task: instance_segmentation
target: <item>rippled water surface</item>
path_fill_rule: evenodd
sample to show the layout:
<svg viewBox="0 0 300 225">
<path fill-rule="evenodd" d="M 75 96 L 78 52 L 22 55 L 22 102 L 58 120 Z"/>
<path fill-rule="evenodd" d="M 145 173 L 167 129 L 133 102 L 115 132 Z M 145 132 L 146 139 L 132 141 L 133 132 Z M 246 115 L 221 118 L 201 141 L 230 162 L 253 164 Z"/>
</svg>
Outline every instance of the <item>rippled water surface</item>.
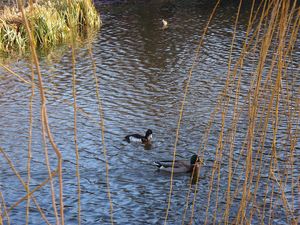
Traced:
<svg viewBox="0 0 300 225">
<path fill-rule="evenodd" d="M 107 194 L 106 169 L 103 149 L 106 147 L 109 170 L 108 176 L 113 207 L 113 217 L 116 224 L 162 224 L 165 217 L 170 187 L 170 175 L 157 171 L 151 161 L 172 158 L 180 107 L 196 48 L 213 6 L 207 3 L 182 1 L 167 4 L 162 1 L 157 3 L 116 4 L 102 5 L 99 9 L 102 15 L 103 25 L 91 46 L 103 109 L 105 131 L 103 144 L 101 135 L 100 116 L 92 60 L 86 44 L 80 44 L 76 50 L 76 91 L 78 108 L 77 123 L 81 196 L 81 214 L 82 224 L 110 224 L 110 206 Z M 226 81 L 228 59 L 236 10 L 236 5 L 225 5 L 219 7 L 217 14 L 211 25 L 191 79 L 180 129 L 177 150 L 178 158 L 188 158 L 202 146 L 205 131 L 209 124 L 209 120 Z M 77 195 L 76 160 L 74 141 L 74 120 L 72 86 L 72 56 L 70 46 L 64 46 L 49 55 L 41 57 L 40 61 L 46 93 L 50 127 L 55 141 L 63 155 L 63 170 L 65 214 L 66 224 L 77 224 Z M 10 158 L 23 179 L 27 181 L 27 162 L 29 131 L 29 106 L 31 91 L 30 86 L 1 68 L 0 83 L 0 146 Z M 212 126 L 206 151 L 204 157 L 206 163 L 201 171 L 199 189 L 196 200 L 194 224 L 204 224 L 211 172 L 220 129 L 220 118 L 217 118 Z M 36 87 L 33 102 L 32 153 L 31 170 L 31 190 L 48 177 L 43 146 L 40 116 L 40 97 Z M 0 190 L 8 208 L 25 195 L 25 190 L 2 154 L 0 158 Z M 186 198 L 189 188 L 189 174 L 174 175 L 172 199 L 167 224 L 181 224 L 186 204 Z M 213 191 L 208 212 L 208 224 L 213 223 L 214 212 L 218 221 L 222 221 L 226 200 L 228 160 L 225 151 L 219 186 L 218 199 Z M 50 185 L 48 184 L 33 194 L 51 224 L 55 223 L 50 192 Z M 236 42 L 232 57 L 233 61 L 238 57 L 245 35 L 250 6 L 244 5 L 237 29 Z M 132 133 L 143 133 L 148 129 L 152 129 L 154 139 L 151 147 L 123 142 L 123 136 Z M 286 224 L 288 220 L 282 206 L 281 191 L 275 188 L 274 199 L 276 209 L 272 216 L 274 224 Z M 9 64 L 14 71 L 26 80 L 30 80 L 30 63 L 25 59 Z M 285 191 L 294 213 L 299 215 L 299 196 L 291 199 L 298 190 L 296 183 L 292 184 L 288 181 Z M 11 224 L 24 224 L 26 212 L 26 200 L 9 213 Z M 246 97 L 249 88 L 248 71 L 253 71 L 254 58 L 245 62 L 240 96 Z M 247 109 L 241 113 L 241 117 L 236 138 L 236 146 L 242 145 L 247 129 Z M 262 188 L 256 203 L 261 207 L 268 182 L 268 168 L 266 165 L 260 184 Z M 30 224 L 45 224 L 35 205 L 31 200 L 30 217 Z M 241 195 L 237 195 L 230 213 L 232 219 L 236 216 Z M 48 143 L 49 158 L 53 170 L 57 163 L 52 149 Z M 295 92 L 299 86 L 299 71 L 292 70 Z M 194 197 L 193 192 L 189 199 L 186 218 L 187 223 L 191 214 L 192 202 Z M 293 165 L 293 178 L 299 176 L 299 157 Z M 296 59 L 290 64 L 291 68 L 296 68 L 300 60 L 299 54 L 295 54 Z M 279 140 L 286 138 L 286 130 L 281 129 L 278 136 Z M 168 29 L 162 29 L 161 18 L 169 22 Z M 299 145 L 296 141 L 295 156 L 300 156 Z M 243 158 L 237 166 L 241 172 L 245 162 Z M 55 178 L 54 184 L 58 199 L 58 180 Z M 272 145 L 271 136 L 266 142 L 266 149 Z M 253 219 L 255 225 L 261 220 L 256 214 Z M 238 179 L 239 171 L 234 178 L 233 186 Z M 284 144 L 279 141 L 278 147 L 283 148 Z M 235 155 L 238 159 L 240 147 Z M 217 203 L 220 210 L 215 213 Z M 267 212 L 266 223 L 270 216 Z M 286 121 L 282 120 L 282 128 Z M 267 208 L 270 203 L 267 198 Z M 241 102 L 246 103 L 245 97 Z"/>
</svg>

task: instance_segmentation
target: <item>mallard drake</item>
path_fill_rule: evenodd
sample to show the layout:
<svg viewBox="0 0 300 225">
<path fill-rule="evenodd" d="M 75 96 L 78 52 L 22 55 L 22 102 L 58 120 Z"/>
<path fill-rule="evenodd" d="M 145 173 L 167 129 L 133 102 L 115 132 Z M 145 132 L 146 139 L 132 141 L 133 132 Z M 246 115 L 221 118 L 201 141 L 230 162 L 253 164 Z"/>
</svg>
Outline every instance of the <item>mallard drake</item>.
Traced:
<svg viewBox="0 0 300 225">
<path fill-rule="evenodd" d="M 148 129 L 145 134 L 145 136 L 138 134 L 134 134 L 128 135 L 123 139 L 129 143 L 132 142 L 137 142 L 146 144 L 151 142 L 152 138 L 152 130 L 150 129 Z"/>
<path fill-rule="evenodd" d="M 192 172 L 195 164 L 197 163 L 195 162 L 200 162 L 199 157 L 199 156 L 195 154 L 191 156 L 190 160 L 175 160 L 173 173 L 183 173 Z M 158 167 L 159 170 L 168 172 L 172 172 L 172 165 L 173 161 L 171 160 L 167 160 L 169 161 L 156 161 L 155 160 L 154 165 Z"/>
</svg>

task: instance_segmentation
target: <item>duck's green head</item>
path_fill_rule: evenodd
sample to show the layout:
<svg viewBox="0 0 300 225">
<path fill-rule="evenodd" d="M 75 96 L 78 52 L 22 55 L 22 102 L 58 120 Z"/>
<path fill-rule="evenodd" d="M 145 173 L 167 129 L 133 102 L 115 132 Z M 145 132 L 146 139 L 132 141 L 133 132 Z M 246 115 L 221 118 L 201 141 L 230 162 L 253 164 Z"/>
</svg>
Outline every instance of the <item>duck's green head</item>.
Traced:
<svg viewBox="0 0 300 225">
<path fill-rule="evenodd" d="M 190 164 L 192 165 L 196 164 L 195 163 L 200 161 L 199 156 L 195 154 L 191 157 Z"/>
</svg>

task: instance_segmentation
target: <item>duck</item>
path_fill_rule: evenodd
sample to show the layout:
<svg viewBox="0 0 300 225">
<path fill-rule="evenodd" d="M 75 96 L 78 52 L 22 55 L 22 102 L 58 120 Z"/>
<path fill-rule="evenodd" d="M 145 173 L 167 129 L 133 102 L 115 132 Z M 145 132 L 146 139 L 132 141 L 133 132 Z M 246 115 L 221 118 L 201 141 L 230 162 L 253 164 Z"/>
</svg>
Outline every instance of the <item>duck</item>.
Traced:
<svg viewBox="0 0 300 225">
<path fill-rule="evenodd" d="M 162 26 L 163 30 L 164 29 L 168 27 L 168 22 L 166 20 L 162 19 L 163 28 Z"/>
<path fill-rule="evenodd" d="M 138 134 L 132 134 L 125 136 L 124 141 L 127 141 L 128 143 L 133 142 L 137 142 L 145 144 L 149 144 L 151 141 L 153 137 L 152 134 L 152 130 L 150 129 L 148 129 L 145 134 L 145 136 Z"/>
<path fill-rule="evenodd" d="M 192 172 L 194 167 L 196 164 L 196 163 L 200 162 L 200 159 L 198 155 L 194 154 L 193 154 L 190 159 L 191 160 L 175 160 L 174 164 L 174 168 L 173 172 L 176 173 L 187 173 Z M 172 172 L 172 165 L 173 161 L 171 160 L 167 160 L 163 161 L 155 161 L 153 164 L 158 167 L 159 170 L 168 172 Z"/>
</svg>

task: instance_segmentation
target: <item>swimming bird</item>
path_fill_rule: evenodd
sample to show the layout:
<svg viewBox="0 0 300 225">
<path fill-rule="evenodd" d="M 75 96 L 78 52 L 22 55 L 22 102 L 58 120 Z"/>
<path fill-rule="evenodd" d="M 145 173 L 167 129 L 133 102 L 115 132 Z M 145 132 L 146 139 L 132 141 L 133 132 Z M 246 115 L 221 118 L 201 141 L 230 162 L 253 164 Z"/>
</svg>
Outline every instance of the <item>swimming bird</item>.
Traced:
<svg viewBox="0 0 300 225">
<path fill-rule="evenodd" d="M 197 162 L 200 162 L 199 156 L 195 154 L 191 156 L 190 160 L 175 160 L 174 164 L 174 168 L 173 172 L 176 173 L 183 173 L 192 172 L 194 167 Z M 167 160 L 169 161 L 156 161 L 155 160 L 154 165 L 158 167 L 159 170 L 168 172 L 172 172 L 172 165 L 173 161 L 171 160 Z"/>
<path fill-rule="evenodd" d="M 168 22 L 166 20 L 162 19 L 163 27 L 162 28 L 164 29 L 168 27 Z"/>
<path fill-rule="evenodd" d="M 139 134 L 134 134 L 128 135 L 123 139 L 129 143 L 132 142 L 138 142 L 146 144 L 151 142 L 152 138 L 152 130 L 150 129 L 149 128 L 146 132 L 145 136 L 143 136 Z"/>
</svg>

